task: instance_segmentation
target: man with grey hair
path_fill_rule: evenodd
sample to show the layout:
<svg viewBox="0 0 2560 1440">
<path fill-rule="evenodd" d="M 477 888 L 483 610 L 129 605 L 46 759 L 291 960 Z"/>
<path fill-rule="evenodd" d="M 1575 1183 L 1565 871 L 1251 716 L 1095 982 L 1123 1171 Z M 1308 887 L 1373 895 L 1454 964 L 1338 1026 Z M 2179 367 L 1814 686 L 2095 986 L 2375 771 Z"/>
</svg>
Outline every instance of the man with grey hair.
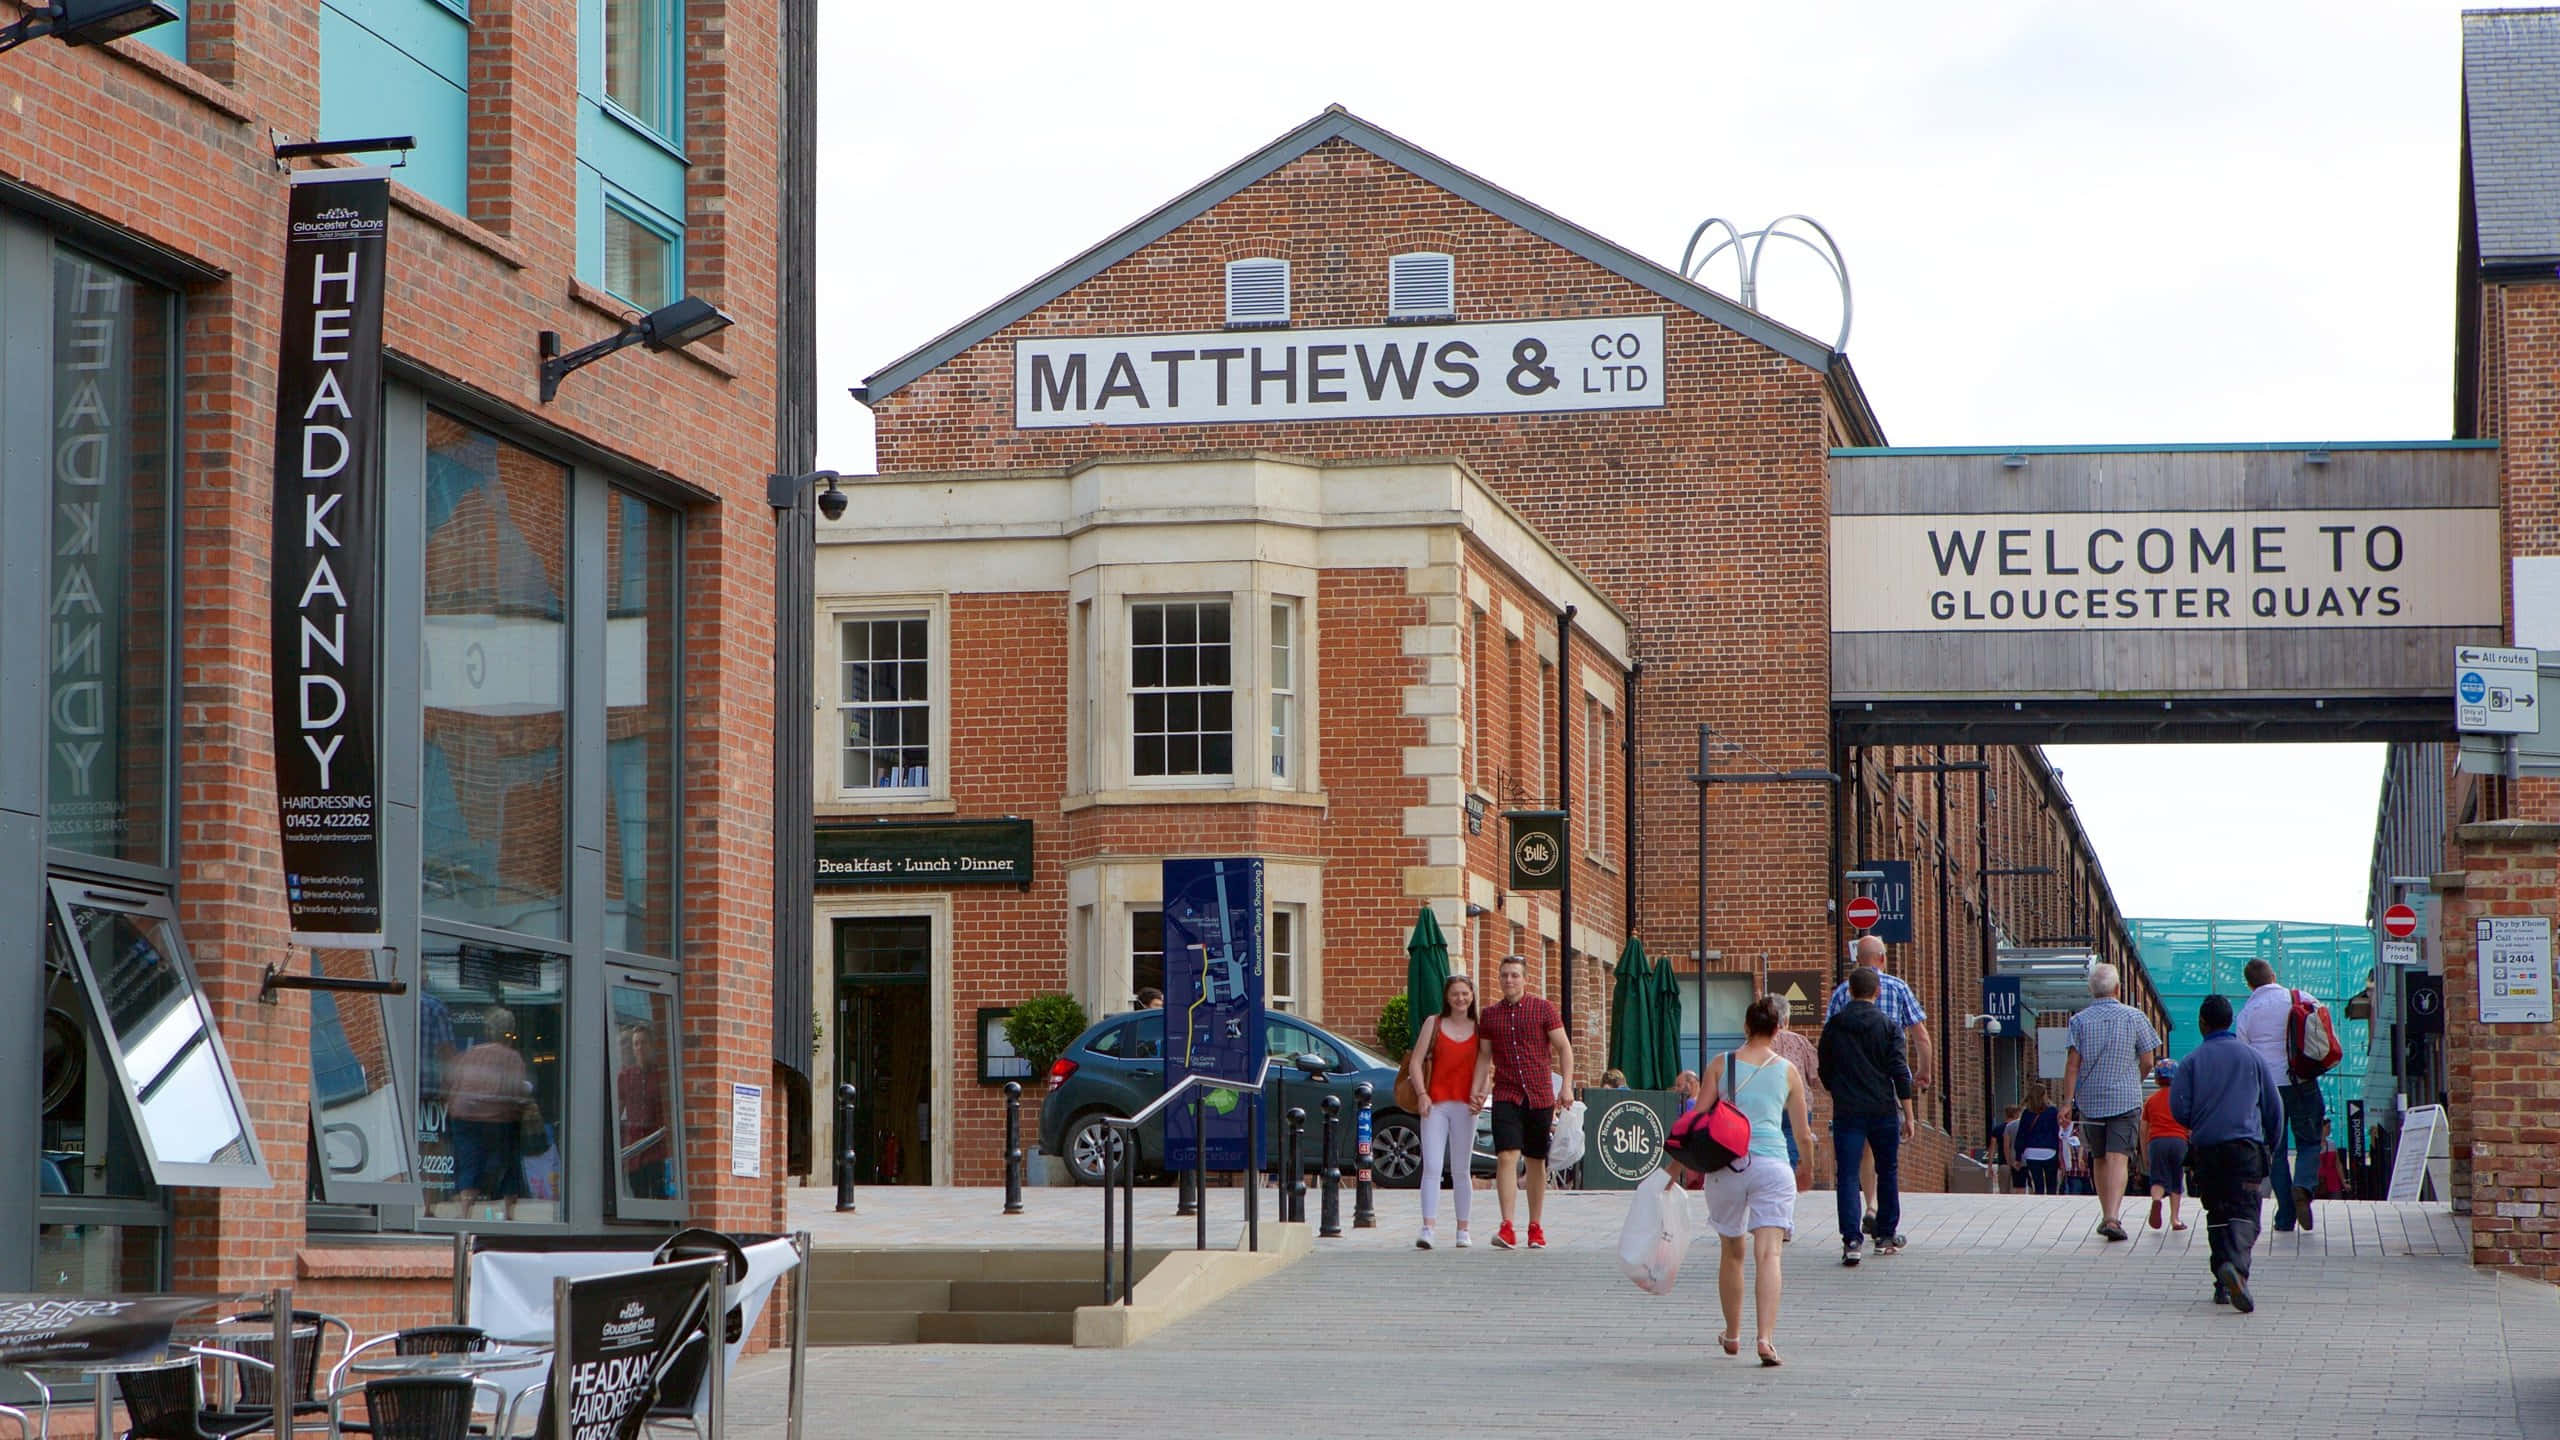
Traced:
<svg viewBox="0 0 2560 1440">
<path fill-rule="evenodd" d="M 2083 1142 L 2091 1159 L 2091 1176 L 2102 1213 L 2097 1232 L 2113 1243 L 2130 1238 L 2119 1218 L 2132 1154 L 2141 1136 L 2142 1077 L 2151 1072 L 2164 1049 L 2150 1019 L 2118 998 L 2122 978 L 2116 966 L 2100 961 L 2089 971 L 2088 984 L 2093 1001 L 2069 1020 L 2069 1051 L 2062 1083 L 2062 1111 L 2067 1118 L 2077 1103 Z"/>
<path fill-rule="evenodd" d="M 1908 985 L 1887 971 L 1888 946 L 1881 938 L 1871 934 L 1861 936 L 1852 947 L 1852 967 L 1863 966 L 1876 971 L 1880 988 L 1873 1002 L 1904 1035 L 1906 1056 L 1915 1091 L 1927 1091 L 1934 1084 L 1935 1058 L 1924 1008 Z M 1881 1244 L 1896 1243 L 1900 1239 L 1872 1223 L 1878 1208 L 1878 1186 L 1873 1149 L 1863 1151 L 1861 1186 L 1869 1222 L 1865 1231 Z M 1851 987 L 1844 978 L 1833 990 L 1825 1014 L 1826 1024 L 1851 1002 Z"/>
</svg>

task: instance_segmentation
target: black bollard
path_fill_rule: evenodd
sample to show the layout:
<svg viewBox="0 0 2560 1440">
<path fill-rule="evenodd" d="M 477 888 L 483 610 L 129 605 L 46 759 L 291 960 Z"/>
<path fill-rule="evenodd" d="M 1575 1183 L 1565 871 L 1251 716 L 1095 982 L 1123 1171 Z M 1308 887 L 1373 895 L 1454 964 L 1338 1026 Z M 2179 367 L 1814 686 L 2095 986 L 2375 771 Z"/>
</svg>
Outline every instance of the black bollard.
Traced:
<svg viewBox="0 0 2560 1440">
<path fill-rule="evenodd" d="M 836 1117 L 837 1153 L 836 1166 L 837 1189 L 836 1212 L 851 1213 L 856 1211 L 854 1178 L 856 1159 L 854 1118 L 855 1087 L 847 1082 L 838 1087 Z"/>
<path fill-rule="evenodd" d="M 1375 1228 L 1377 1223 L 1374 1202 L 1374 1184 L 1372 1160 L 1374 1087 L 1364 1080 L 1355 1087 L 1357 1102 L 1357 1171 L 1353 1228 Z"/>
<path fill-rule="evenodd" d="M 1320 1211 L 1322 1220 L 1318 1234 L 1322 1238 L 1339 1238 L 1342 1234 L 1340 1207 L 1341 1168 L 1338 1162 L 1338 1133 L 1342 1108 L 1341 1097 L 1328 1094 L 1324 1099 L 1323 1147 L 1320 1180 L 1322 1188 Z"/>
<path fill-rule="evenodd" d="M 1286 1172 L 1282 1180 L 1283 1220 L 1289 1223 L 1304 1223 L 1303 1134 L 1307 1114 L 1302 1107 L 1292 1107 L 1287 1111 Z"/>
<path fill-rule="evenodd" d="M 1005 1134 L 1005 1195 L 1003 1213 L 1010 1216 L 1023 1213 L 1023 1170 L 1025 1159 L 1021 1141 L 1021 1102 L 1022 1088 L 1019 1082 L 1009 1081 L 1004 1086 L 1006 1101 Z"/>
</svg>

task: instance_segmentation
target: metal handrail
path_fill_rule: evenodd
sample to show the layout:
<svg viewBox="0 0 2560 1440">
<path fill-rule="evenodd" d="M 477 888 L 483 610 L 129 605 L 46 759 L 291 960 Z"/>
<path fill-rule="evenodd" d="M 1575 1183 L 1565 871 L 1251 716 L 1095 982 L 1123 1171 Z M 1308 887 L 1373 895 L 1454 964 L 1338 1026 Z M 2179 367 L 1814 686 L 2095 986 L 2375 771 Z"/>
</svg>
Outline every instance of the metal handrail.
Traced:
<svg viewBox="0 0 2560 1440">
<path fill-rule="evenodd" d="M 1247 1081 L 1194 1072 L 1129 1117 L 1102 1116 L 1101 1123 L 1110 1134 L 1103 1153 L 1103 1275 L 1104 1303 L 1134 1304 L 1134 1197 L 1137 1160 L 1135 1130 L 1186 1094 L 1214 1089 L 1238 1090 L 1254 1095 L 1251 1125 L 1258 1142 L 1262 1131 L 1261 1100 L 1275 1070 L 1297 1069 L 1296 1057 L 1267 1056 L 1259 1078 Z M 1195 1122 L 1194 1179 L 1199 1248 L 1206 1249 L 1206 1144 Z M 1245 1205 L 1249 1248 L 1259 1251 L 1259 1177 L 1246 1186 Z M 1114 1229 L 1112 1217 L 1115 1163 L 1121 1207 L 1119 1283 L 1114 1286 Z"/>
</svg>

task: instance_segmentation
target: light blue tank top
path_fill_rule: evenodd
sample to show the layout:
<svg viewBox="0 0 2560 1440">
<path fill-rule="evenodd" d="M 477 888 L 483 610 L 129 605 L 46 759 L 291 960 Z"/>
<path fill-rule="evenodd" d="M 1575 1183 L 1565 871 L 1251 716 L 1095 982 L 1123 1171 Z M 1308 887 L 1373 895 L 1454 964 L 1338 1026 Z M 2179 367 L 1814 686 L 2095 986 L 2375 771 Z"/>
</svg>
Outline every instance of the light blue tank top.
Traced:
<svg viewBox="0 0 2560 1440">
<path fill-rule="evenodd" d="M 1746 1117 L 1753 1128 L 1749 1154 L 1787 1161 L 1788 1151 L 1782 1125 L 1789 1095 L 1788 1062 L 1776 1056 L 1763 1066 L 1735 1058 L 1733 1062 L 1734 1085 L 1724 1094 Z"/>
</svg>

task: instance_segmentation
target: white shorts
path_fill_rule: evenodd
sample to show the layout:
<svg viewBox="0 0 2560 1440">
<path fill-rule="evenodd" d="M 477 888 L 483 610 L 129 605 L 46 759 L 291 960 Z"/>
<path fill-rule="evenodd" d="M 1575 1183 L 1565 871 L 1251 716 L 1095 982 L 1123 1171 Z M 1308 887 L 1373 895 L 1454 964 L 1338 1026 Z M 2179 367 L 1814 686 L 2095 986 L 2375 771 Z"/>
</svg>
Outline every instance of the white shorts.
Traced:
<svg viewBox="0 0 2560 1440">
<path fill-rule="evenodd" d="M 1793 1168 L 1782 1158 L 1753 1154 L 1743 1170 L 1720 1170 L 1706 1177 L 1702 1189 L 1714 1230 L 1723 1238 L 1741 1238 L 1754 1229 L 1777 1227 L 1792 1233 L 1797 1193 Z"/>
</svg>

